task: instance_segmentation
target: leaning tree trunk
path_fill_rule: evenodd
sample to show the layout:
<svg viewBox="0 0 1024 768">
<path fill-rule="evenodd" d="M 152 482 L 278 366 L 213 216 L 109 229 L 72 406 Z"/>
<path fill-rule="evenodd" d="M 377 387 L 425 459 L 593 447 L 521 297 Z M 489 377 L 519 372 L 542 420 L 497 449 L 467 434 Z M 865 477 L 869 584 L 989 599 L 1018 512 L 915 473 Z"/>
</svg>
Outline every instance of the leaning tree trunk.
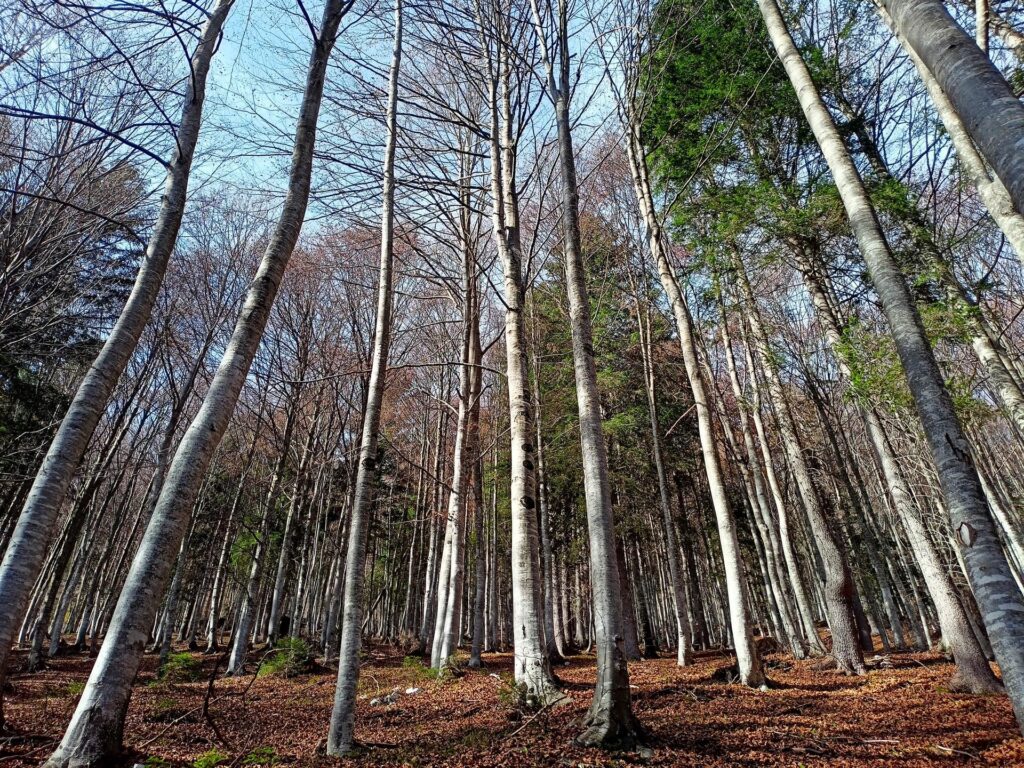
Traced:
<svg viewBox="0 0 1024 768">
<path fill-rule="evenodd" d="M 663 289 L 669 299 L 679 337 L 685 368 L 694 400 L 703 462 L 712 498 L 725 570 L 730 620 L 740 680 L 750 687 L 762 687 L 765 682 L 761 661 L 754 641 L 746 588 L 746 575 L 741 555 L 734 513 L 729 501 L 719 459 L 703 373 L 700 365 L 694 331 L 685 298 L 669 262 L 665 237 L 654 208 L 653 194 L 639 135 L 639 129 L 634 125 L 627 125 L 627 152 L 632 170 L 635 192 Z"/>
<path fill-rule="evenodd" d="M 894 338 L 897 350 L 935 463 L 958 546 L 966 562 L 968 575 L 978 603 L 1019 724 L 1024 728 L 1024 600 L 1001 546 L 968 445 L 912 298 L 882 232 L 866 190 L 839 133 L 789 35 L 775 0 L 759 0 L 774 43 L 793 84 L 805 115 L 829 165 Z M 886 7 L 912 5 L 904 0 L 888 0 Z M 927 61 L 918 44 L 913 47 Z M 1024 172 L 1019 180 L 1024 186 Z"/>
<path fill-rule="evenodd" d="M 1007 190 L 1017 212 L 1024 214 L 1024 105 L 1015 95 L 1011 87 L 987 55 L 978 48 L 974 41 L 953 19 L 941 0 L 878 0 L 892 19 L 895 30 L 929 70 L 963 122 L 975 144 Z"/>
<path fill-rule="evenodd" d="M 133 562 L 98 657 L 62 741 L 46 765 L 51 767 L 108 765 L 121 746 L 125 714 L 144 646 L 185 530 L 198 488 L 227 426 L 263 334 L 267 319 L 286 267 L 298 239 L 308 201 L 317 123 L 329 59 L 341 20 L 349 6 L 342 0 L 327 0 L 319 36 L 314 41 L 296 133 L 287 195 L 277 224 L 244 301 L 240 315 L 204 401 L 182 439 L 141 544 Z"/>
<path fill-rule="evenodd" d="M 735 257 L 737 280 L 743 293 L 751 329 L 765 372 L 769 396 L 774 406 L 780 433 L 790 467 L 811 528 L 813 539 L 821 558 L 825 570 L 823 586 L 826 612 L 832 635 L 832 655 L 839 670 L 847 674 L 865 674 L 861 650 L 858 644 L 853 615 L 855 594 L 855 587 L 847 560 L 825 515 L 818 492 L 811 477 L 796 428 L 760 315 L 756 300 L 740 257 Z"/>
<path fill-rule="evenodd" d="M 955 149 L 962 168 L 970 182 L 975 186 L 982 201 L 1020 260 L 1024 263 L 1024 214 L 1015 210 L 1007 189 L 998 178 L 993 178 L 975 144 L 965 123 L 926 65 L 900 32 L 896 30 L 893 20 L 886 10 L 879 4 L 882 0 L 875 0 L 880 16 L 893 31 L 916 68 L 931 98 L 937 113 Z"/>
<path fill-rule="evenodd" d="M 950 689 L 975 693 L 990 693 L 998 691 L 1000 687 L 975 636 L 966 613 L 956 593 L 955 588 L 928 533 L 920 512 L 913 500 L 894 452 L 875 410 L 868 405 L 860 406 L 869 440 L 875 453 L 890 496 L 912 544 L 913 552 L 936 610 L 944 643 L 956 661 L 957 671 L 950 685 Z M 840 323 L 823 285 L 810 262 L 797 252 L 797 263 L 843 377 L 850 383 L 852 374 L 845 356 Z"/>
<path fill-rule="evenodd" d="M 378 435 L 391 335 L 392 281 L 394 242 L 395 157 L 397 141 L 398 81 L 401 63 L 403 23 L 402 0 L 396 0 L 394 12 L 394 34 L 385 120 L 387 133 L 384 150 L 381 228 L 381 245 L 374 344 L 353 501 L 349 522 L 348 546 L 345 558 L 340 650 L 337 682 L 327 744 L 327 754 L 337 756 L 350 752 L 354 743 L 354 720 L 363 617 L 364 565 L 375 484 Z"/>
<path fill-rule="evenodd" d="M 91 367 L 80 384 L 39 469 L 0 565 L 0 726 L 3 722 L 2 696 L 4 672 L 13 637 L 43 563 L 64 496 L 122 372 L 130 360 L 154 306 L 175 244 L 186 202 L 190 170 L 199 134 L 209 69 L 224 23 L 235 0 L 217 0 L 190 61 L 191 77 L 178 126 L 175 151 L 168 165 L 161 204 L 132 292 Z"/>
</svg>

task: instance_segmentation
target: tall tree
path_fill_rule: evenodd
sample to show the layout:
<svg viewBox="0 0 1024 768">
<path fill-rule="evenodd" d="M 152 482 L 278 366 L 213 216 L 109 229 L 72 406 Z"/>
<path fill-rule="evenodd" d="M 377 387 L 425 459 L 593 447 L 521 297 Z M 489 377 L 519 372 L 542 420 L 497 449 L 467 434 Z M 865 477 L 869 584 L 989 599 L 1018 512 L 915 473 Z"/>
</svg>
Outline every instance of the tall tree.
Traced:
<svg viewBox="0 0 1024 768">
<path fill-rule="evenodd" d="M 83 378 L 37 473 L 0 566 L 0 691 L 13 636 L 26 608 L 30 590 L 40 571 L 64 497 L 117 383 L 136 348 L 156 302 L 184 214 L 192 163 L 199 136 L 209 71 L 226 20 L 234 0 L 216 0 L 189 60 L 190 75 L 176 134 L 174 151 L 168 163 L 160 209 L 129 297 L 90 369 Z M 0 725 L 3 721 L 2 693 L 0 693 Z"/>
<path fill-rule="evenodd" d="M 966 562 L 971 585 L 975 593 L 1019 724 L 1024 728 L 1024 597 L 1016 584 L 1000 543 L 967 441 L 913 301 L 878 222 L 873 205 L 847 149 L 794 43 L 776 0 L 758 0 L 769 34 L 796 92 L 803 111 L 833 175 L 853 231 L 882 304 L 937 470 L 957 543 Z"/>
<path fill-rule="evenodd" d="M 395 236 L 395 160 L 398 126 L 399 75 L 402 61 L 403 1 L 396 0 L 394 8 L 394 31 L 391 63 L 389 73 L 385 119 L 386 132 L 383 166 L 380 261 L 377 290 L 377 305 L 370 376 L 363 415 L 362 434 L 352 507 L 349 518 L 348 545 L 344 561 L 341 635 L 337 683 L 327 743 L 327 754 L 344 755 L 354 746 L 354 711 L 360 664 L 359 655 L 363 625 L 364 562 L 377 473 L 378 436 L 390 346 L 392 315 L 392 282 Z"/>
<path fill-rule="evenodd" d="M 352 4 L 339 0 L 327 0 L 319 30 L 313 31 L 313 44 L 295 137 L 286 198 L 274 231 L 244 301 L 243 308 L 199 412 L 189 426 L 174 457 L 141 544 L 133 562 L 98 657 L 62 741 L 46 764 L 51 767 L 106 765 L 120 750 L 131 687 L 139 666 L 145 641 L 161 600 L 199 488 L 225 430 L 262 337 L 270 310 L 302 227 L 309 196 L 317 125 L 329 60 L 342 20 Z"/>
</svg>

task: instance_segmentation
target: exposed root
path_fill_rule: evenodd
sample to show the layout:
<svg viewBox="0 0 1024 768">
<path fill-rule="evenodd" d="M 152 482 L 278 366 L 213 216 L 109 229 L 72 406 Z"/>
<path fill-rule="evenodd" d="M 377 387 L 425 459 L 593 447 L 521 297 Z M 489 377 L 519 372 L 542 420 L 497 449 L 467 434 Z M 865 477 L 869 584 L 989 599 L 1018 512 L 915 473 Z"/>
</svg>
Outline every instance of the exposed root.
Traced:
<svg viewBox="0 0 1024 768">
<path fill-rule="evenodd" d="M 970 675 L 958 670 L 950 680 L 948 688 L 951 692 L 978 695 L 986 695 L 1003 694 L 1005 690 L 1001 682 L 993 676 L 986 680 L 979 676 Z"/>
<path fill-rule="evenodd" d="M 866 667 L 860 662 L 852 663 L 842 662 L 833 655 L 829 654 L 820 661 L 811 666 L 813 670 L 820 671 L 834 671 L 840 674 L 848 676 L 863 676 L 867 674 Z"/>
</svg>

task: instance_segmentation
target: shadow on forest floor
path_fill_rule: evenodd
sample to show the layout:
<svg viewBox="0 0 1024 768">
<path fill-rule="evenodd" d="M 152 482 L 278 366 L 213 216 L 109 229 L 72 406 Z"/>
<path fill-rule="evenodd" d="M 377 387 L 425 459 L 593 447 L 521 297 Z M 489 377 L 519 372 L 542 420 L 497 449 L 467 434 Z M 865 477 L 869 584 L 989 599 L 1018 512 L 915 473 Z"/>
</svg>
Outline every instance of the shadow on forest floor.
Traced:
<svg viewBox="0 0 1024 768">
<path fill-rule="evenodd" d="M 334 671 L 326 668 L 289 678 L 273 675 L 215 679 L 206 718 L 201 715 L 209 678 L 220 657 L 194 654 L 194 679 L 166 683 L 156 679 L 156 657 L 147 656 L 135 688 L 126 724 L 127 760 L 176 768 L 223 755 L 224 765 L 525 767 L 617 765 L 714 766 L 842 765 L 847 766 L 1024 765 L 1024 747 L 1005 697 L 951 694 L 945 688 L 954 668 L 938 654 L 899 653 L 887 657 L 892 664 L 855 679 L 815 668 L 815 663 L 772 654 L 765 661 L 772 688 L 766 693 L 712 680 L 716 670 L 729 666 L 729 654 L 717 650 L 700 652 L 692 666 L 680 668 L 668 657 L 629 664 L 634 711 L 648 733 L 653 755 L 644 760 L 637 753 L 606 753 L 572 744 L 591 700 L 595 661 L 592 655 L 575 656 L 554 668 L 569 699 L 565 705 L 536 712 L 520 711 L 512 685 L 512 654 L 485 654 L 483 669 L 466 669 L 464 653 L 455 676 L 436 679 L 420 659 L 388 645 L 372 645 L 361 670 L 356 735 L 364 746 L 356 757 L 338 761 L 317 756 L 327 731 L 334 690 Z M 0 736 L 0 765 L 25 767 L 38 765 L 62 734 L 93 661 L 85 654 L 56 657 L 41 673 L 11 675 L 6 710 L 12 732 Z M 261 653 L 256 651 L 250 664 L 254 670 Z M 13 659 L 16 670 L 24 653 Z"/>
</svg>

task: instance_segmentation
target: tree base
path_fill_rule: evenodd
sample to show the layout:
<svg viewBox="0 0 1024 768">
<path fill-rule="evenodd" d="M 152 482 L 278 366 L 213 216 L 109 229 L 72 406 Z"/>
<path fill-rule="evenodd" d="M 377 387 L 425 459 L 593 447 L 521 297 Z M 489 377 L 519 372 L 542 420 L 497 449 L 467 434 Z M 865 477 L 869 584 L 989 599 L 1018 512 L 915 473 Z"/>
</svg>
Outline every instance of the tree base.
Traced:
<svg viewBox="0 0 1024 768">
<path fill-rule="evenodd" d="M 1006 693 L 1003 684 L 991 674 L 987 677 L 982 673 L 978 674 L 958 670 L 950 680 L 948 688 L 951 692 L 978 695 L 993 695 Z"/>
<path fill-rule="evenodd" d="M 830 654 L 825 656 L 822 660 L 813 665 L 813 669 L 817 671 L 833 671 L 846 676 L 865 676 L 867 672 L 866 668 L 862 662 L 856 662 L 840 660 L 835 656 Z"/>
<path fill-rule="evenodd" d="M 604 749 L 612 751 L 638 751 L 644 756 L 650 756 L 650 749 L 646 746 L 647 734 L 631 711 L 624 714 L 604 712 L 596 714 L 591 711 L 583 722 L 585 728 L 583 732 L 574 738 L 574 743 L 579 746 Z"/>
</svg>

